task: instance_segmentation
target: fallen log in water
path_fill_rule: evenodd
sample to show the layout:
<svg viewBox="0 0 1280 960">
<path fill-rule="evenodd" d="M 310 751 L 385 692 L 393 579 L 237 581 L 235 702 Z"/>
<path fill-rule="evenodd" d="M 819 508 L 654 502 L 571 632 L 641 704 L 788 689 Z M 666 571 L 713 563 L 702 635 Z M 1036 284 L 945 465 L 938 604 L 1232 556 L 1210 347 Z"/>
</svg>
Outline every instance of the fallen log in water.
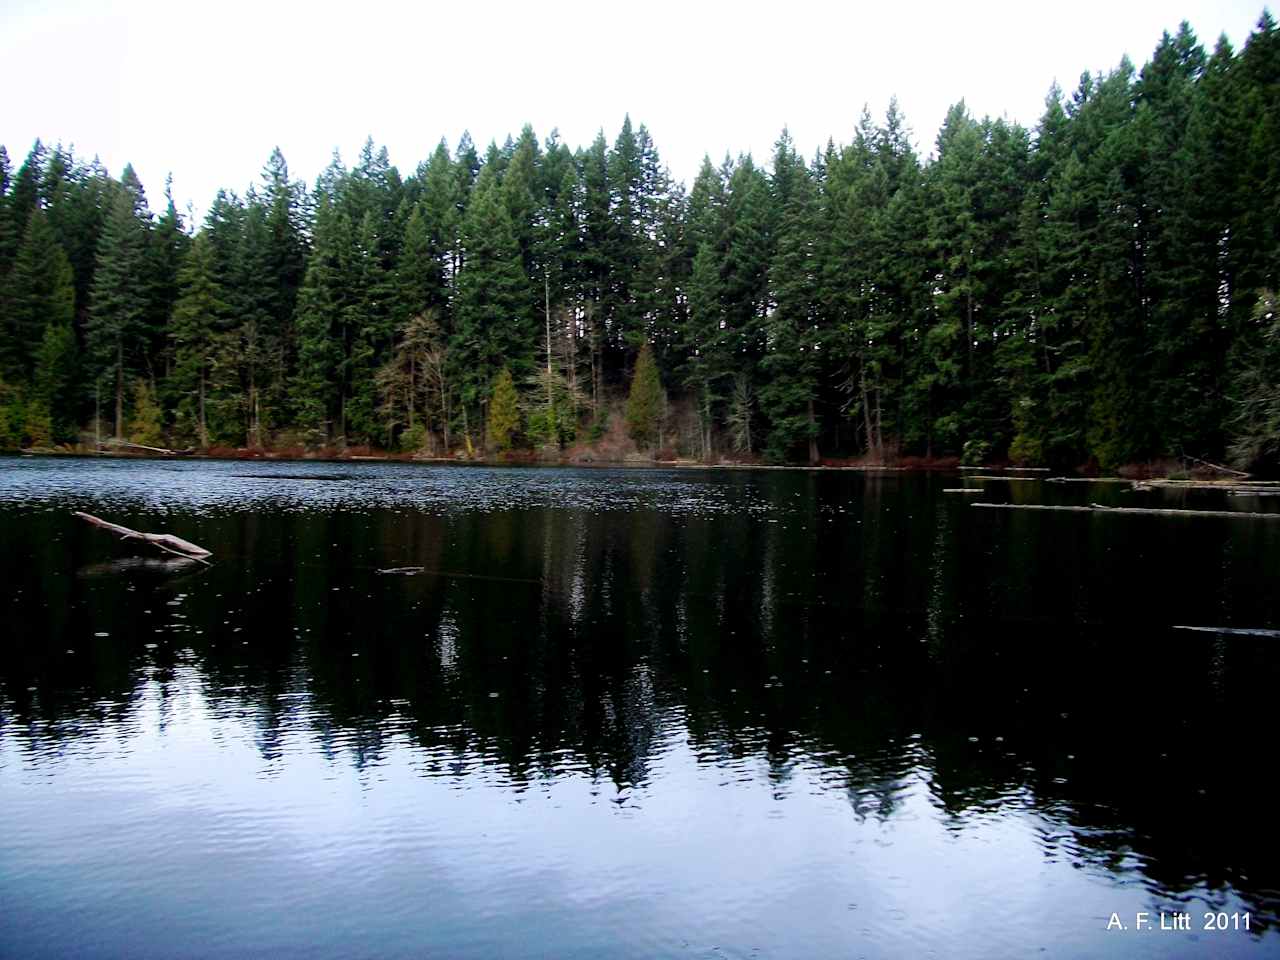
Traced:
<svg viewBox="0 0 1280 960">
<path fill-rule="evenodd" d="M 999 468 L 983 466 L 960 466 L 956 469 L 960 471 L 992 471 L 999 469 L 1010 471 L 1027 472 L 1036 472 L 1040 473 L 1051 472 L 1051 468 L 1040 467 L 1008 466 Z"/>
<path fill-rule="evenodd" d="M 1267 637 L 1280 637 L 1280 630 L 1261 628 L 1239 628 L 1181 625 L 1174 625 L 1172 629 L 1177 630 L 1201 632 L 1231 635 Z"/>
<path fill-rule="evenodd" d="M 1280 491 L 1280 485 L 1270 481 L 1240 481 L 1234 480 L 1204 481 L 1148 480 L 1146 481 L 1133 481 L 1133 489 L 1137 491 L 1147 491 L 1160 489 L 1173 490 L 1221 491 L 1232 493 L 1268 494 Z"/>
<path fill-rule="evenodd" d="M 1184 459 L 1200 464 L 1215 471 L 1243 478 L 1249 478 L 1251 474 L 1246 472 L 1233 469 L 1194 457 L 1188 455 L 1184 455 Z"/>
<path fill-rule="evenodd" d="M 1142 514 L 1151 515 L 1212 517 L 1238 519 L 1269 519 L 1280 520 L 1280 512 L 1215 511 L 1211 510 L 1143 508 L 1125 507 L 1109 507 L 1098 504 L 1085 506 L 1029 504 L 983 503 L 972 503 L 971 506 L 988 508 L 1022 510 L 1059 511 L 1113 514 Z"/>
<path fill-rule="evenodd" d="M 175 451 L 165 448 L 145 445 L 112 438 L 101 440 L 102 444 L 127 448 L 144 450 L 165 455 L 175 455 Z"/>
<path fill-rule="evenodd" d="M 158 534 L 142 532 L 103 520 L 95 516 L 75 510 L 73 514 L 94 525 L 119 535 L 124 539 L 139 539 L 158 547 L 166 552 L 207 563 L 206 557 L 211 556 L 211 552 L 197 545 L 171 534 Z"/>
<path fill-rule="evenodd" d="M 945 494 L 966 494 L 970 495 L 977 494 L 982 494 L 986 492 L 984 489 L 978 488 L 964 487 L 966 488 L 945 488 L 941 491 Z"/>
</svg>

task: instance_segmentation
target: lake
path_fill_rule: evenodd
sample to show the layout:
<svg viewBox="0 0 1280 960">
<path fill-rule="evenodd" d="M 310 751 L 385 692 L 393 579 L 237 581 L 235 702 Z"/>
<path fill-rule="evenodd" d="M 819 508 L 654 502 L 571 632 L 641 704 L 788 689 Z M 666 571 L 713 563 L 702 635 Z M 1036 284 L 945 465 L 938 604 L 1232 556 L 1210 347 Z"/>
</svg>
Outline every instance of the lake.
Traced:
<svg viewBox="0 0 1280 960">
<path fill-rule="evenodd" d="M 1280 637 L 1220 631 L 1280 628 L 1280 520 L 983 510 L 942 489 L 976 481 L 940 474 L 722 470 L 510 469 L 375 463 L 227 462 L 6 458 L 0 461 L 0 955 L 7 957 L 735 957 L 1276 956 L 1280 951 L 1280 843 L 1273 823 Z M 1181 491 L 1130 492 L 1125 485 L 986 480 L 984 501 L 1280 510 L 1280 501 Z M 214 553 L 208 567 L 125 542 L 70 515 L 73 510 L 197 542 Z"/>
</svg>

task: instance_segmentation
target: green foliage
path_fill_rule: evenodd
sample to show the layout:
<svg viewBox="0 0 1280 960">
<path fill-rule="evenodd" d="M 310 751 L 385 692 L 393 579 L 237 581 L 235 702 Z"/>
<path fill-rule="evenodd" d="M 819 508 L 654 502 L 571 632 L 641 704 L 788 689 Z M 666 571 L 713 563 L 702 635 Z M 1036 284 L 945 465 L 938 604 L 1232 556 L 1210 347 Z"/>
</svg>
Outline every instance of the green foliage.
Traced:
<svg viewBox="0 0 1280 960">
<path fill-rule="evenodd" d="M 46 328 L 52 325 L 70 327 L 74 318 L 75 291 L 71 266 L 60 245 L 56 242 L 46 214 L 36 206 L 29 215 L 24 236 L 7 279 L 7 304 L 3 333 L 0 337 L 0 360 L 6 377 L 15 382 L 29 379 Z"/>
<path fill-rule="evenodd" d="M 665 396 L 650 346 L 646 342 L 638 354 L 630 388 L 626 411 L 627 432 L 640 449 L 649 449 L 657 442 L 665 412 Z"/>
<path fill-rule="evenodd" d="M 753 452 L 753 426 L 755 399 L 750 378 L 744 374 L 740 374 L 735 378 L 728 415 L 728 426 L 731 443 L 736 452 L 749 454 Z"/>
<path fill-rule="evenodd" d="M 138 191 L 126 184 L 117 188 L 99 245 L 86 333 L 86 344 L 90 368 L 95 380 L 112 385 L 115 399 L 115 433 L 122 438 L 126 381 L 134 371 L 145 365 L 144 347 L 149 341 L 147 324 L 150 310 L 149 291 L 143 279 L 150 275 L 147 254 L 149 218 L 139 211 L 145 209 L 145 199 L 140 200 Z"/>
<path fill-rule="evenodd" d="M 428 443 L 428 431 L 423 423 L 416 423 L 413 427 L 406 429 L 399 438 L 399 447 L 402 451 L 414 453 L 425 450 Z"/>
<path fill-rule="evenodd" d="M 32 384 L 32 404 L 37 405 L 46 441 L 53 443 L 73 443 L 77 436 L 77 399 L 78 357 L 74 333 L 70 322 L 49 324 L 45 329 L 35 360 L 35 367 Z"/>
<path fill-rule="evenodd" d="M 171 389 L 178 395 L 174 419 L 180 434 L 196 440 L 202 448 L 209 445 L 210 409 L 217 401 L 213 380 L 215 367 L 232 363 L 226 332 L 230 309 L 216 274 L 215 250 L 207 232 L 195 239 L 178 276 L 181 292 L 173 311 L 169 334 L 173 342 L 174 370 L 170 378 Z"/>
<path fill-rule="evenodd" d="M 132 411 L 128 426 L 128 436 L 131 442 L 151 446 L 158 446 L 164 443 L 163 424 L 163 413 L 147 380 L 140 378 L 134 381 Z"/>
<path fill-rule="evenodd" d="M 1232 461 L 1241 468 L 1276 472 L 1280 467 L 1280 305 L 1274 292 L 1264 291 L 1259 297 L 1254 313 L 1257 326 L 1254 336 L 1257 347 L 1253 360 L 1242 372 L 1234 390 L 1234 409 L 1229 423 L 1233 436 L 1229 451 Z"/>
<path fill-rule="evenodd" d="M 435 423 L 443 436 L 446 450 L 449 444 L 451 406 L 454 392 L 448 374 L 447 350 L 435 310 L 428 310 L 407 319 L 397 333 L 397 343 L 390 357 L 377 373 L 376 382 L 381 402 L 379 411 L 389 446 L 393 443 L 396 432 L 403 428 L 404 434 L 400 441 L 401 448 L 416 451 L 427 448 L 431 441 L 430 426 Z"/>
<path fill-rule="evenodd" d="M 488 414 L 486 424 L 486 446 L 494 452 L 502 452 L 511 448 L 516 442 L 520 424 L 519 399 L 510 370 L 503 367 L 494 381 L 488 406 Z"/>
<path fill-rule="evenodd" d="M 961 458 L 961 464 L 967 466 L 980 466 L 985 463 L 990 453 L 991 445 L 988 441 L 973 439 L 964 442 Z"/>
<path fill-rule="evenodd" d="M 532 371 L 536 328 L 532 319 L 533 292 L 522 265 L 520 246 L 497 178 L 487 167 L 478 178 L 462 230 L 467 259 L 457 280 L 454 329 L 450 349 L 456 360 L 463 403 L 476 407 L 501 369 L 508 368 L 523 377 Z"/>
<path fill-rule="evenodd" d="M 1044 462 L 1044 441 L 1033 425 L 1034 401 L 1028 398 L 1020 398 L 1014 405 L 1013 423 L 1015 434 L 1008 451 L 1009 459 L 1019 466 L 1039 465 Z"/>
<path fill-rule="evenodd" d="M 9 451 L 20 449 L 27 445 L 31 439 L 28 430 L 28 410 L 26 398 L 21 387 L 8 384 L 0 377 L 0 450 Z"/>
</svg>

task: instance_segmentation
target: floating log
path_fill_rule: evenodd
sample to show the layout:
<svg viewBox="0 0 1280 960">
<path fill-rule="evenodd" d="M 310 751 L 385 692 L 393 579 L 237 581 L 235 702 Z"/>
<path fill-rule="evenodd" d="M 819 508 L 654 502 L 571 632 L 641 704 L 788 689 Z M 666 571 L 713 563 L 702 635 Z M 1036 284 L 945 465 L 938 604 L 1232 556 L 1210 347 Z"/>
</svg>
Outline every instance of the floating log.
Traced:
<svg viewBox="0 0 1280 960">
<path fill-rule="evenodd" d="M 1030 467 L 1008 466 L 999 469 L 1022 472 L 1038 472 L 1040 473 L 1051 472 L 1051 468 L 1039 467 Z M 997 469 L 996 467 L 976 466 L 961 466 L 957 468 L 960 471 L 989 471 Z"/>
<path fill-rule="evenodd" d="M 974 488 L 966 487 L 964 488 L 944 488 L 942 492 L 945 494 L 967 494 L 971 495 L 976 494 L 982 494 L 986 492 L 979 488 Z"/>
<path fill-rule="evenodd" d="M 383 568 L 378 569 L 376 573 L 383 574 L 416 575 L 425 571 L 425 567 L 421 566 L 407 566 L 405 567 Z"/>
<path fill-rule="evenodd" d="M 123 539 L 139 539 L 172 554 L 206 563 L 212 552 L 172 534 L 158 534 L 142 532 L 103 520 L 95 516 L 75 510 L 74 515 L 92 524 L 117 534 Z"/>
<path fill-rule="evenodd" d="M 1242 628 L 1175 625 L 1171 629 L 1179 630 L 1232 635 L 1267 637 L 1280 637 L 1280 630 L 1261 628 Z"/>
<path fill-rule="evenodd" d="M 1262 494 L 1280 492 L 1280 485 L 1269 481 L 1237 481 L 1233 480 L 1207 481 L 1148 480 L 1146 481 L 1133 481 L 1133 489 L 1139 491 L 1160 489 L 1177 490 L 1201 490 L 1252 493 Z"/>
<path fill-rule="evenodd" d="M 1047 483 L 1100 483 L 1129 484 L 1133 482 L 1124 478 L 1112 477 L 1053 477 L 1047 479 Z"/>
<path fill-rule="evenodd" d="M 975 507 L 1003 509 L 1119 514 L 1138 514 L 1172 516 L 1191 516 L 1239 519 L 1269 519 L 1280 520 L 1280 512 L 1215 511 L 1211 510 L 1143 508 L 1125 507 L 1108 507 L 1097 503 L 1087 506 L 991 503 L 971 503 Z"/>
<path fill-rule="evenodd" d="M 1002 475 L 977 475 L 966 478 L 977 482 L 994 481 L 1010 481 L 1033 482 L 1040 482 L 1044 478 L 1037 477 Z"/>
<path fill-rule="evenodd" d="M 103 444 L 143 450 L 170 456 L 175 455 L 175 451 L 170 449 L 139 444 L 112 438 L 101 440 Z"/>
<path fill-rule="evenodd" d="M 1252 475 L 1246 472 L 1232 469 L 1184 454 L 1184 459 L 1203 465 L 1219 472 L 1244 478 L 1248 478 Z"/>
</svg>

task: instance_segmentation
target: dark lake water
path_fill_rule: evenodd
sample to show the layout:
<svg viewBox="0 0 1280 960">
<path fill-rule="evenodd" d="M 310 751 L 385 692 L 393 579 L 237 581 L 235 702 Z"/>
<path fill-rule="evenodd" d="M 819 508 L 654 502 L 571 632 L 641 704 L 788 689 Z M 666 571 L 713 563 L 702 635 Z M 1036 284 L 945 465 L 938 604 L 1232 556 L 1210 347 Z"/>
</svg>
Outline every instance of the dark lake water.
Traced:
<svg viewBox="0 0 1280 960">
<path fill-rule="evenodd" d="M 791 472 L 449 468 L 404 464 L 171 462 L 0 459 L 0 957 L 1019 957 L 1280 956 L 1280 846 L 1274 819 L 1280 638 L 1172 628 L 1280 629 L 1280 521 L 977 510 L 955 476 Z M 1119 485 L 986 481 L 989 501 L 1279 508 L 1277 499 L 1129 492 Z M 213 550 L 213 566 L 176 565 L 71 517 L 76 508 L 140 529 L 172 532 Z M 1160 912 L 1189 914 L 1189 930 L 1159 930 Z M 1205 930 L 1205 912 L 1224 914 L 1229 930 Z"/>
</svg>

